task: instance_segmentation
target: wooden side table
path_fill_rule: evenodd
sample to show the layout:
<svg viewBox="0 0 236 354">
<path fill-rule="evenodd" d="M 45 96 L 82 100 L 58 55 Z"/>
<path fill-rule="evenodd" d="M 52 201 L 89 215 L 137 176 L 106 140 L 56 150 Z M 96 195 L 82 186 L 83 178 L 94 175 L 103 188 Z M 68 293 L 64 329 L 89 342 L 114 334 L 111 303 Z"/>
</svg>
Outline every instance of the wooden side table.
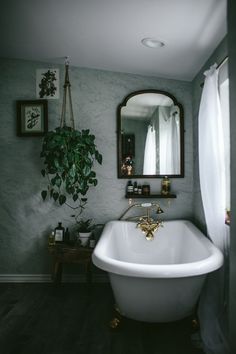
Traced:
<svg viewBox="0 0 236 354">
<path fill-rule="evenodd" d="M 69 264 L 73 263 L 82 264 L 85 266 L 86 278 L 88 283 L 91 283 L 92 278 L 91 267 L 91 257 L 93 250 L 92 248 L 84 247 L 73 245 L 68 245 L 64 243 L 58 244 L 52 246 L 48 246 L 49 253 L 52 255 L 53 259 L 52 276 L 52 280 L 56 283 L 61 283 L 62 274 L 63 268 L 63 264 Z"/>
</svg>

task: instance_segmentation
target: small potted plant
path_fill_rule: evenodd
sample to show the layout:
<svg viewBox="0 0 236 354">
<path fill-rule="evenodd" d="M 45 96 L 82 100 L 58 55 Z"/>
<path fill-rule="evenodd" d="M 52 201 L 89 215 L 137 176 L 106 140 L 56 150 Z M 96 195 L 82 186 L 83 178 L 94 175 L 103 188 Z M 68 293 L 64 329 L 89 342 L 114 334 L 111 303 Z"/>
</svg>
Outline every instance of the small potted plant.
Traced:
<svg viewBox="0 0 236 354">
<path fill-rule="evenodd" d="M 82 246 L 85 246 L 87 243 L 92 233 L 92 231 L 94 228 L 94 224 L 92 223 L 92 219 L 86 219 L 88 220 L 80 219 L 81 220 L 77 221 L 77 227 L 76 229 L 79 234 L 79 239 L 81 243 Z"/>
</svg>

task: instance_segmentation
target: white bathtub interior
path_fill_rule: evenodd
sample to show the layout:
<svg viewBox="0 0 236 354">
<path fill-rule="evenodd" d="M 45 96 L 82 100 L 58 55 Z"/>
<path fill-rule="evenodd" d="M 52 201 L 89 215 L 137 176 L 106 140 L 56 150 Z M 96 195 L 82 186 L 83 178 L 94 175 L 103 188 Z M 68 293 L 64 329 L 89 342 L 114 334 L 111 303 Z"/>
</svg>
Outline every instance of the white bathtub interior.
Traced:
<svg viewBox="0 0 236 354">
<path fill-rule="evenodd" d="M 187 222 L 179 223 L 175 223 L 167 222 L 155 232 L 155 236 L 153 240 L 147 241 L 141 230 L 137 228 L 135 222 L 120 222 L 120 228 L 114 227 L 112 235 L 108 242 L 107 255 L 119 261 L 143 264 L 179 264 L 199 261 L 209 256 L 209 252 L 195 235 L 194 233 L 199 231 L 195 229 L 193 230 Z"/>
</svg>

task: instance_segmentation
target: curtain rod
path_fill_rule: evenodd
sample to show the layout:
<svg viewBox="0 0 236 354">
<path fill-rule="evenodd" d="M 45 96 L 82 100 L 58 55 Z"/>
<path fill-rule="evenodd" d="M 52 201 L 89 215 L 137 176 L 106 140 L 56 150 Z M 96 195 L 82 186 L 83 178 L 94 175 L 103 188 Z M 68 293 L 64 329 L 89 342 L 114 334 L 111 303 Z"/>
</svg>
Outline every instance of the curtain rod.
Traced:
<svg viewBox="0 0 236 354">
<path fill-rule="evenodd" d="M 216 69 L 218 69 L 224 65 L 224 64 L 228 59 L 228 54 L 227 56 L 223 58 L 221 62 L 217 65 Z M 201 89 L 204 85 L 204 82 L 203 81 L 200 85 Z"/>
<path fill-rule="evenodd" d="M 223 66 L 226 61 L 228 60 L 228 56 L 227 56 L 217 65 L 217 69 L 218 69 L 222 66 Z"/>
</svg>

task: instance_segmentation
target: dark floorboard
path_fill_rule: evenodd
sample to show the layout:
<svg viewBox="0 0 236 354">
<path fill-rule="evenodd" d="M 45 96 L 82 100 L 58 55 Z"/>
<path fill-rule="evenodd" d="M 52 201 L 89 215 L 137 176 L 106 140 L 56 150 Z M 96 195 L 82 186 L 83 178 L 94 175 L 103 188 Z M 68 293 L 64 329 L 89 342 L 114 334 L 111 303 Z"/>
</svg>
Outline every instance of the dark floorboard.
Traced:
<svg viewBox="0 0 236 354">
<path fill-rule="evenodd" d="M 123 319 L 122 324 L 117 330 L 111 330 L 108 325 L 113 315 L 113 307 L 114 301 L 109 284 L 94 284 L 89 288 L 84 284 L 63 284 L 57 288 L 50 284 L 0 284 L 0 354 L 7 354 L 204 354 L 200 349 L 195 348 L 191 339 L 192 334 L 189 319 L 169 324 L 151 324 L 134 321 L 127 319 Z"/>
</svg>

